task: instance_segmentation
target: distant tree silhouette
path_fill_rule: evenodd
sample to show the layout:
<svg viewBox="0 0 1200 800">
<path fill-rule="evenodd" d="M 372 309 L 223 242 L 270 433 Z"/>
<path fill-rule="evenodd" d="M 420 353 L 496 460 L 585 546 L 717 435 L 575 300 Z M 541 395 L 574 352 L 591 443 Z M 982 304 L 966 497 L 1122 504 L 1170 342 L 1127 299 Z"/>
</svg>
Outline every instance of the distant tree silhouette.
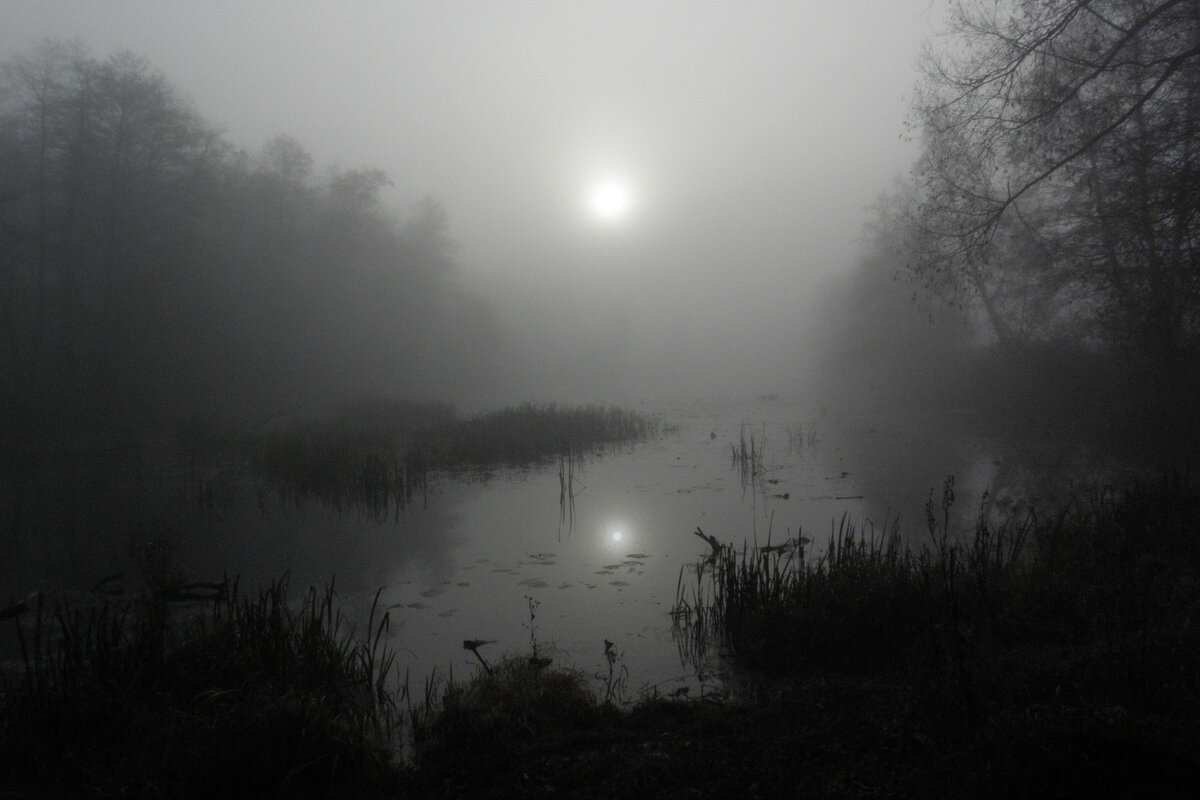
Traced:
<svg viewBox="0 0 1200 800">
<path fill-rule="evenodd" d="M 495 334 L 489 309 L 456 280 L 445 212 L 429 199 L 406 221 L 387 212 L 380 198 L 390 179 L 377 168 L 317 172 L 312 156 L 291 136 L 275 136 L 255 157 L 239 150 L 208 125 L 144 59 L 128 53 L 93 59 L 76 43 L 46 42 L 0 65 L 0 397 L 9 423 L 79 439 L 100 434 L 129 436 L 180 417 L 218 413 L 260 417 L 265 413 L 354 397 L 449 392 L 476 379 Z"/>
</svg>

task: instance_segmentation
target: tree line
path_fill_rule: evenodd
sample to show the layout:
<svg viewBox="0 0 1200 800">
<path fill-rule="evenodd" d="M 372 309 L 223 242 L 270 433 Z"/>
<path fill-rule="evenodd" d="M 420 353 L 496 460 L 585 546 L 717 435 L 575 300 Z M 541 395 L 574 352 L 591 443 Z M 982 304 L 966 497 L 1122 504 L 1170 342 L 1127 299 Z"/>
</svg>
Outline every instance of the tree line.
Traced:
<svg viewBox="0 0 1200 800">
<path fill-rule="evenodd" d="M 154 423 L 190 416 L 260 417 L 324 401 L 373 394 L 451 395 L 479 377 L 495 332 L 489 308 L 459 283 L 443 210 L 429 199 L 404 220 L 388 213 L 381 198 L 389 178 L 376 168 L 317 170 L 311 157 L 294 138 L 279 135 L 253 155 L 234 145 L 186 102 L 165 77 L 144 59 L 126 52 L 96 59 L 79 44 L 50 41 L 0 65 L 0 398 L 8 425 L 71 437 L 101 431 L 137 435 Z"/>
</svg>

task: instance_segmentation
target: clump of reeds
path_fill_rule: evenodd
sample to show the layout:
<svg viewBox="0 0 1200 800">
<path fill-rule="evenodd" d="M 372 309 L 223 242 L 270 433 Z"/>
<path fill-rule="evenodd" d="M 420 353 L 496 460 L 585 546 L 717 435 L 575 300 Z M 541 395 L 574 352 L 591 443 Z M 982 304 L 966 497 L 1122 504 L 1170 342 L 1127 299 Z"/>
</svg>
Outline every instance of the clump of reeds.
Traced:
<svg viewBox="0 0 1200 800">
<path fill-rule="evenodd" d="M 676 601 L 676 619 L 682 622 L 692 652 L 703 653 L 703 642 L 720 639 L 743 665 L 777 674 L 802 668 L 874 670 L 894 666 L 908 646 L 919 601 L 912 578 L 915 574 L 913 556 L 901 547 L 896 527 L 860 532 L 847 516 L 842 518 L 819 557 L 812 558 L 801 537 L 787 545 L 767 548 L 722 546 L 697 569 L 697 582 L 686 587 L 681 580 Z"/>
<path fill-rule="evenodd" d="M 598 676 L 604 682 L 604 689 L 602 703 L 609 704 L 624 699 L 629 678 L 628 668 L 621 662 L 622 654 L 613 642 L 606 639 L 604 643 L 604 655 L 606 667 L 606 671 Z"/>
<path fill-rule="evenodd" d="M 764 423 L 756 434 L 754 427 L 743 422 L 740 429 L 738 443 L 730 445 L 731 453 L 731 469 L 738 470 L 743 493 L 749 489 L 765 494 L 767 477 L 766 454 L 766 427 Z"/>
<path fill-rule="evenodd" d="M 0 706 L 0 750 L 10 766 L 0 778 L 3 788 L 39 796 L 325 796 L 334 791 L 355 793 L 388 781 L 395 772 L 402 688 L 393 685 L 394 658 L 384 643 L 389 619 L 372 611 L 365 636 L 356 635 L 337 606 L 332 588 L 310 589 L 296 607 L 289 603 L 286 581 L 276 582 L 254 597 L 240 593 L 235 582 L 214 587 L 208 598 L 186 608 L 170 607 L 158 593 L 83 608 L 30 608 L 31 618 L 19 619 L 24 670 L 15 684 L 5 687 Z"/>
<path fill-rule="evenodd" d="M 568 735 L 594 726 L 599 708 L 587 674 L 559 667 L 549 667 L 539 660 L 526 656 L 509 655 L 466 682 L 435 678 L 427 688 L 425 705 L 413 710 L 411 730 L 414 759 L 416 767 L 432 775 L 470 759 L 470 772 L 481 773 L 508 760 L 523 746 L 534 740 Z"/>
<path fill-rule="evenodd" d="M 973 531 L 963 536 L 950 529 L 955 484 L 950 478 L 927 506 L 927 536 L 920 544 L 905 545 L 893 523 L 880 531 L 859 532 L 845 517 L 815 558 L 805 550 L 724 546 L 700 566 L 695 583 L 679 582 L 675 613 L 684 652 L 703 656 L 705 646 L 721 642 L 740 664 L 778 674 L 883 672 L 921 683 L 970 717 L 1014 703 L 1059 702 L 1065 692 L 1089 704 L 1110 703 L 1160 709 L 1185 701 L 1200 708 L 1200 603 L 1194 588 L 1200 584 L 1200 491 L 1194 482 L 1176 480 L 1115 492 L 1109 489 L 1040 517 L 1028 511 L 994 522 L 981 512 Z"/>
</svg>

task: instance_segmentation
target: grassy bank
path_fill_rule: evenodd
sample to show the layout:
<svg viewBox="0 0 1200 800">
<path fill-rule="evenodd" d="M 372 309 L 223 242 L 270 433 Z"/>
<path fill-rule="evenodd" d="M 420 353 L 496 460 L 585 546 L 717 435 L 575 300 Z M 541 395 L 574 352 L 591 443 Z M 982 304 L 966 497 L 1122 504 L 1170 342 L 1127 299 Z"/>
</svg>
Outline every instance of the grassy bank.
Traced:
<svg viewBox="0 0 1200 800">
<path fill-rule="evenodd" d="M 1012 654 L 1053 653 L 1062 664 L 1095 660 L 1136 681 L 1104 687 L 1111 700 L 1148 702 L 1167 677 L 1157 671 L 1155 658 L 1200 658 L 1200 489 L 1192 481 L 1174 480 L 1118 491 L 1106 488 L 1041 516 L 1032 510 L 994 522 L 981 515 L 973 532 L 965 537 L 949 529 L 954 495 L 953 479 L 947 479 L 940 496 L 927 503 L 927 541 L 918 547 L 906 546 L 895 526 L 860 532 L 845 518 L 820 549 L 807 537 L 760 549 L 723 546 L 701 565 L 695 585 L 681 586 L 675 613 L 696 645 L 723 641 L 742 665 L 774 676 L 823 671 L 867 673 L 903 671 L 926 675 L 939 684 L 957 687 L 969 711 L 998 700 L 997 687 L 1018 691 L 1009 679 L 1001 682 L 998 671 L 1013 675 Z"/>
</svg>

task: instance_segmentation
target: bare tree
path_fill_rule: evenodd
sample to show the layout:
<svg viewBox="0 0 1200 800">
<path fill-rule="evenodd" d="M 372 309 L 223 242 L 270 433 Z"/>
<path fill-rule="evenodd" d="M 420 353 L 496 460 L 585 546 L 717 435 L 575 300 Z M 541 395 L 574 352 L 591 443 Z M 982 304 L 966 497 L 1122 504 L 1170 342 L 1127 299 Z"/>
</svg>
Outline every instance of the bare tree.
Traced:
<svg viewBox="0 0 1200 800">
<path fill-rule="evenodd" d="M 950 35 L 923 56 L 924 78 L 916 103 L 916 120 L 924 139 L 924 152 L 916 171 L 921 194 L 908 219 L 917 252 L 911 269 L 928 289 L 981 307 L 1000 340 L 1060 332 L 1069 316 L 1073 336 L 1127 344 L 1175 363 L 1195 343 L 1200 305 L 1200 194 L 1197 134 L 1200 130 L 1200 5 L 1192 0 L 962 0 L 952 9 Z"/>
</svg>

